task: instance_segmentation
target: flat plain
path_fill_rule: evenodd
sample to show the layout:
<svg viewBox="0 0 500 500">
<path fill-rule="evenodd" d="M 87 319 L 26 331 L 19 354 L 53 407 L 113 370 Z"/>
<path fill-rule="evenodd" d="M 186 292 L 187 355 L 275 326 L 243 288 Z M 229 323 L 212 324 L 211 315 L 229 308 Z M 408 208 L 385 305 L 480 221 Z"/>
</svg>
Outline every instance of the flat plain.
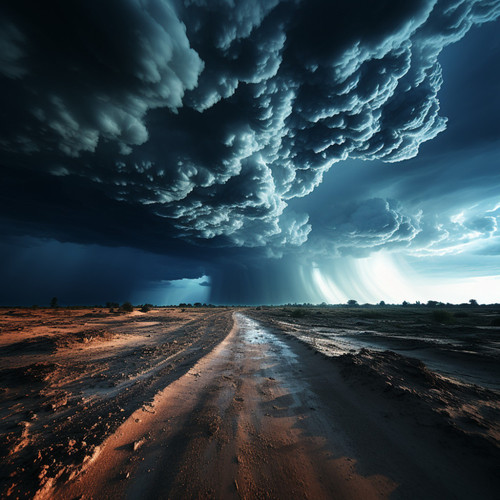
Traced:
<svg viewBox="0 0 500 500">
<path fill-rule="evenodd" d="M 0 309 L 0 493 L 2 497 L 34 498 L 494 498 L 499 490 L 500 441 L 499 310 L 493 307 L 440 308 L 387 306 L 366 308 L 276 307 L 244 308 L 156 308 L 149 312 L 116 313 L 103 308 L 75 309 Z"/>
</svg>

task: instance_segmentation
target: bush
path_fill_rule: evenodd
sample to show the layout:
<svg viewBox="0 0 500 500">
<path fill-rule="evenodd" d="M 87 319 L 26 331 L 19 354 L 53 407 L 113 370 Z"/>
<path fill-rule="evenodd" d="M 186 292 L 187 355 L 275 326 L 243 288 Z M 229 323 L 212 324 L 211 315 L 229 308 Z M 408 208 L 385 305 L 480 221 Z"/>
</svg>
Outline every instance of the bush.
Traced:
<svg viewBox="0 0 500 500">
<path fill-rule="evenodd" d="M 143 305 L 142 306 L 140 310 L 141 312 L 146 313 L 152 310 L 153 307 L 152 304 L 149 304 L 147 303 Z"/>
<path fill-rule="evenodd" d="M 132 304 L 130 302 L 126 302 L 122 304 L 121 309 L 122 311 L 127 312 L 133 312 L 134 309 Z"/>
<path fill-rule="evenodd" d="M 291 317 L 296 318 L 301 318 L 305 316 L 306 316 L 306 311 L 305 311 L 302 309 L 295 309 L 291 311 Z"/>
<path fill-rule="evenodd" d="M 440 323 L 448 323 L 452 321 L 453 317 L 451 313 L 447 311 L 443 310 L 436 310 L 432 312 L 432 318 L 436 321 Z"/>
</svg>

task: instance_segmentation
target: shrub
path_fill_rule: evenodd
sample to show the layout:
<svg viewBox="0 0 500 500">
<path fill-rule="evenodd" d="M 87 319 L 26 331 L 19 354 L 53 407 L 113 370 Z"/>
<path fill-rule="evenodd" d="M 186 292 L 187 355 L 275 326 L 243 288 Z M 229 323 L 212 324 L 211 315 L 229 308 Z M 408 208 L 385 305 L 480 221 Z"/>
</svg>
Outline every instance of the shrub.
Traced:
<svg viewBox="0 0 500 500">
<path fill-rule="evenodd" d="M 307 312 L 302 309 L 295 309 L 291 311 L 291 317 L 296 318 L 301 318 L 305 316 Z"/>
<path fill-rule="evenodd" d="M 134 309 L 132 304 L 131 303 L 127 301 L 128 302 L 123 303 L 121 307 L 121 310 L 125 312 L 133 312 Z"/>
<path fill-rule="evenodd" d="M 452 321 L 453 317 L 451 313 L 447 311 L 443 310 L 434 310 L 432 313 L 432 318 L 436 321 L 440 323 L 448 323 Z"/>
<path fill-rule="evenodd" d="M 147 303 L 143 305 L 142 306 L 140 310 L 141 312 L 146 313 L 152 310 L 153 307 L 152 304 Z"/>
</svg>

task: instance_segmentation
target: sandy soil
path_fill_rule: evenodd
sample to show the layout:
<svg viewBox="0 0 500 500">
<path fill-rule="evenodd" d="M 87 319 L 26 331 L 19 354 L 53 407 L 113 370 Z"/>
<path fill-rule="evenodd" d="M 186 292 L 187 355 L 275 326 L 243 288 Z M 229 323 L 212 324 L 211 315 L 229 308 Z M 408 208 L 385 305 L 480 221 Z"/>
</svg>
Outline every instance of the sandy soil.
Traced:
<svg viewBox="0 0 500 500">
<path fill-rule="evenodd" d="M 332 358 L 259 311 L 234 312 L 229 310 L 162 311 L 111 318 L 107 313 L 72 313 L 58 327 L 48 312 L 46 321 L 39 312 L 29 327 L 29 317 L 17 318 L 25 329 L 14 333 L 12 317 L 0 317 L 2 361 L 12 359 L 2 372 L 3 397 L 2 410 L 3 449 L 8 451 L 2 461 L 3 495 L 45 498 L 331 498 L 348 499 L 495 498 L 499 490 L 499 398 L 497 392 L 448 380 L 428 370 L 421 362 L 390 352 L 363 351 Z M 41 320 L 51 323 L 63 343 L 44 354 L 35 354 L 23 343 L 24 355 L 12 354 L 16 333 L 32 331 Z M 43 328 L 29 340 L 50 336 Z M 65 331 L 80 322 L 73 335 Z M 32 356 L 46 356 L 45 365 Z M 66 392 L 66 404 L 62 403 L 60 392 Z M 90 321 L 82 330 L 81 321 Z M 101 333 L 83 334 L 87 330 Z"/>
<path fill-rule="evenodd" d="M 147 407 L 157 393 L 185 373 L 228 334 L 233 324 L 232 311 L 221 309 L 160 309 L 145 313 L 138 312 L 119 314 L 97 309 L 67 310 L 3 309 L 0 313 L 0 497 L 30 498 L 38 491 L 49 490 L 56 482 L 61 483 L 77 475 L 97 454 L 104 439 L 115 431 L 138 408 Z"/>
</svg>

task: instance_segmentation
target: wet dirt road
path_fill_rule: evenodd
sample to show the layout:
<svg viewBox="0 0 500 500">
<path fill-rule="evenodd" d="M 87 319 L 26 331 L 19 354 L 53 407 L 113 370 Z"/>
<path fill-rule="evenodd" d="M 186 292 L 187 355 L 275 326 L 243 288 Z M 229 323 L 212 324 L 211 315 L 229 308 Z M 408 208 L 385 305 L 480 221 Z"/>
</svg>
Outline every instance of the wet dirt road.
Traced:
<svg viewBox="0 0 500 500">
<path fill-rule="evenodd" d="M 461 498 L 461 493 L 469 494 L 469 485 L 460 481 L 460 471 L 437 455 L 432 436 L 427 439 L 405 423 L 405 417 L 392 422 L 390 410 L 370 400 L 370 394 L 354 394 L 330 363 L 302 345 L 283 340 L 241 313 L 235 313 L 235 326 L 227 338 L 188 372 L 157 395 L 152 404 L 137 411 L 105 442 L 96 458 L 77 479 L 64 488 L 46 493 L 52 498 L 273 498 L 350 499 L 397 498 Z M 455 484 L 450 484 L 450 474 L 456 476 Z"/>
</svg>

